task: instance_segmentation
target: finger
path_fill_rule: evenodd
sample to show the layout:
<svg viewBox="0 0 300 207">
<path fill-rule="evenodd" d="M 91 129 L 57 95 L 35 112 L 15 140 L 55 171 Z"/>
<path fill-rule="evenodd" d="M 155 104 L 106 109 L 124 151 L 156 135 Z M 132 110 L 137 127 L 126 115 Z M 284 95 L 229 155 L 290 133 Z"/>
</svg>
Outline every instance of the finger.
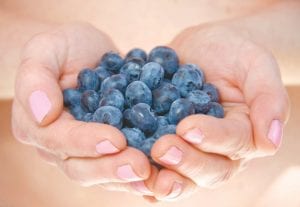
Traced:
<svg viewBox="0 0 300 207">
<path fill-rule="evenodd" d="M 65 112 L 61 114 L 60 118 L 56 121 L 42 128 L 28 121 L 28 118 L 22 107 L 15 107 L 14 113 L 16 114 L 12 117 L 18 117 L 15 121 L 15 125 L 18 126 L 18 131 L 26 131 L 28 139 L 27 142 L 28 143 L 58 156 L 62 159 L 66 159 L 68 157 L 99 157 L 104 155 L 117 153 L 127 147 L 126 140 L 123 134 L 117 129 L 109 125 L 97 123 L 87 123 L 75 120 L 69 113 Z"/>
<path fill-rule="evenodd" d="M 204 115 L 193 115 L 186 118 L 179 123 L 176 130 L 177 134 L 188 142 L 194 145 L 194 146 L 202 151 L 224 155 L 229 157 L 234 160 L 249 156 L 249 155 L 255 151 L 255 149 L 252 137 L 252 133 L 251 124 L 247 115 L 242 111 L 233 107 L 226 114 L 224 119 L 215 118 L 215 117 Z"/>
<path fill-rule="evenodd" d="M 274 154 L 280 145 L 282 138 L 284 124 L 286 123 L 289 113 L 289 101 L 288 96 L 281 80 L 279 68 L 273 56 L 265 51 L 258 51 L 257 54 L 260 54 L 253 60 L 248 59 L 249 63 L 248 74 L 240 87 L 241 87 L 245 95 L 246 102 L 250 107 L 250 118 L 253 125 L 254 142 L 259 154 L 262 156 Z"/>
<path fill-rule="evenodd" d="M 103 183 L 116 182 L 121 182 L 126 183 L 135 181 L 146 180 L 150 175 L 151 170 L 150 168 L 150 164 L 146 156 L 140 151 L 136 149 L 132 148 L 126 148 L 126 149 L 117 154 L 104 156 L 100 158 L 70 158 L 66 160 L 60 160 L 58 164 L 67 176 L 72 180 L 79 183 L 84 186 L 89 186 Z"/>
<path fill-rule="evenodd" d="M 164 169 L 160 170 L 156 179 L 154 187 L 155 196 L 158 200 L 167 201 L 172 201 L 177 200 L 188 197 L 189 196 L 195 191 L 196 187 L 195 183 L 194 183 L 190 180 L 171 170 L 167 169 Z"/>
<path fill-rule="evenodd" d="M 113 182 L 115 183 L 106 183 L 100 184 L 101 187 L 107 190 L 112 191 L 116 191 L 129 192 L 135 194 L 135 195 L 144 196 L 148 198 L 152 198 L 153 201 L 153 192 L 149 189 L 153 189 L 154 183 L 158 174 L 158 171 L 156 167 L 152 166 L 151 167 L 150 177 L 148 179 L 141 181 L 137 181 L 126 183 L 119 183 Z"/>
<path fill-rule="evenodd" d="M 51 165 L 56 166 L 57 166 L 56 161 L 57 163 L 57 157 L 55 155 L 41 149 L 37 148 L 36 148 L 38 155 L 46 162 Z"/>
<path fill-rule="evenodd" d="M 206 153 L 196 149 L 187 143 L 181 138 L 175 135 L 166 135 L 157 140 L 153 146 L 151 153 L 152 158 L 157 162 L 162 165 L 169 169 L 173 170 L 190 179 L 200 186 L 211 187 L 223 182 L 230 178 L 236 171 L 239 163 L 238 161 L 232 161 L 226 157 L 215 154 Z"/>
</svg>

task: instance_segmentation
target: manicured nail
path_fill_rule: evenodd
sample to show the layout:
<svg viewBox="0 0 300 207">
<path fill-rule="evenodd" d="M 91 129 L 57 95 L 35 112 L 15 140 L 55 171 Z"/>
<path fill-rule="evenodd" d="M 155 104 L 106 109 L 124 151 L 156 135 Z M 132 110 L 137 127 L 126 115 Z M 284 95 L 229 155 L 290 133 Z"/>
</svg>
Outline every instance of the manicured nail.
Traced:
<svg viewBox="0 0 300 207">
<path fill-rule="evenodd" d="M 168 199 L 172 199 L 177 197 L 181 194 L 182 190 L 182 184 L 175 182 L 173 185 L 171 192 L 164 198 Z"/>
<path fill-rule="evenodd" d="M 40 123 L 48 113 L 50 111 L 51 107 L 51 103 L 45 92 L 41 91 L 42 90 L 39 90 L 32 92 L 29 98 L 29 101 L 31 109 L 37 121 Z"/>
<path fill-rule="evenodd" d="M 183 135 L 183 139 L 184 138 L 188 141 L 192 143 L 199 144 L 201 143 L 204 137 L 202 132 L 199 129 L 195 128 L 191 130 L 190 130 Z"/>
<path fill-rule="evenodd" d="M 124 180 L 129 181 L 134 181 L 141 180 L 141 178 L 135 174 L 135 173 L 132 168 L 128 163 L 127 165 L 125 165 L 118 167 L 117 172 L 118 177 Z"/>
<path fill-rule="evenodd" d="M 115 153 L 119 151 L 119 149 L 114 146 L 109 140 L 104 140 L 106 141 L 103 141 L 97 144 L 96 147 L 96 151 L 100 154 L 110 154 Z"/>
<path fill-rule="evenodd" d="M 268 139 L 271 140 L 271 141 L 276 147 L 280 147 L 279 146 L 281 143 L 282 138 L 283 134 L 283 124 L 278 120 L 273 120 L 270 127 L 268 134 Z"/>
<path fill-rule="evenodd" d="M 182 159 L 182 156 L 183 152 L 176 147 L 174 146 L 172 146 L 163 156 L 159 158 L 160 160 L 166 164 L 171 165 L 175 165 L 179 163 Z"/>
<path fill-rule="evenodd" d="M 144 181 L 138 181 L 136 182 L 131 182 L 132 187 L 136 190 L 144 195 L 154 195 L 153 192 L 152 192 L 148 189 L 144 183 Z"/>
</svg>

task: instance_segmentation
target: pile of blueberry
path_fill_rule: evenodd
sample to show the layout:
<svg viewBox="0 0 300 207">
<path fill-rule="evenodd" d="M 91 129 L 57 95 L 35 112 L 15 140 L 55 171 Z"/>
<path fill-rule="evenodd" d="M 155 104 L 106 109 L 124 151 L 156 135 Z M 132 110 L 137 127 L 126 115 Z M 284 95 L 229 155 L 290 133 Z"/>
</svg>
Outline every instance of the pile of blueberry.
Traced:
<svg viewBox="0 0 300 207">
<path fill-rule="evenodd" d="M 223 107 L 218 103 L 219 97 L 216 87 L 209 83 L 205 83 L 205 79 L 203 71 L 196 64 L 184 64 L 180 65 L 178 57 L 176 53 L 173 49 L 163 46 L 158 46 L 151 51 L 148 57 L 144 50 L 136 48 L 131 50 L 124 59 L 118 54 L 114 52 L 109 52 L 103 55 L 99 66 L 95 69 L 83 69 L 78 76 L 78 85 L 76 89 L 67 89 L 63 91 L 64 101 L 64 105 L 77 120 L 88 122 L 97 122 L 111 125 L 121 130 L 124 134 L 127 140 L 128 145 L 139 149 L 149 156 L 152 145 L 158 138 L 166 134 L 174 134 L 176 130 L 176 126 L 179 121 L 188 116 L 194 114 L 202 114 L 211 115 L 220 118 L 224 116 Z"/>
</svg>

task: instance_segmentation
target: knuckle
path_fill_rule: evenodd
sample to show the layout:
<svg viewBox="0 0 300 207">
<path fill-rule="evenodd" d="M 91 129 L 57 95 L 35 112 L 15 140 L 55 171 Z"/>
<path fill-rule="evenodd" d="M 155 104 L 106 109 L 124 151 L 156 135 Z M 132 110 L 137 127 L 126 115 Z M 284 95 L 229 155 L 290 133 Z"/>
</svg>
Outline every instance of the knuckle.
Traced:
<svg viewBox="0 0 300 207">
<path fill-rule="evenodd" d="M 72 162 L 73 161 L 67 160 L 66 161 L 62 161 L 61 166 L 62 169 L 65 174 L 68 178 L 74 182 L 75 182 L 81 185 L 86 185 L 86 180 L 82 178 L 81 174 L 78 170 L 73 167 Z"/>
<path fill-rule="evenodd" d="M 212 187 L 216 187 L 222 184 L 227 182 L 230 178 L 232 178 L 235 173 L 235 167 L 232 166 L 234 165 L 229 165 L 229 166 L 222 171 L 223 172 L 218 172 L 218 174 L 214 176 L 207 182 L 207 186 Z"/>
<path fill-rule="evenodd" d="M 57 147 L 58 147 L 57 143 L 54 139 L 47 137 L 43 137 L 45 138 L 41 138 L 37 139 L 39 143 L 43 148 L 47 149 L 47 150 L 52 152 L 57 151 Z"/>
</svg>

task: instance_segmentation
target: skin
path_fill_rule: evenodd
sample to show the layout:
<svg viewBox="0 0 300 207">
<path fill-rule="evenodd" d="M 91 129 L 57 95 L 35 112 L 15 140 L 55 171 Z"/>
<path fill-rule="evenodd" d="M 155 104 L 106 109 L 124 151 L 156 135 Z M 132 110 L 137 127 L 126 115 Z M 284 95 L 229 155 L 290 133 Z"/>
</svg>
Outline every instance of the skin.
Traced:
<svg viewBox="0 0 300 207">
<path fill-rule="evenodd" d="M 169 45 L 178 52 L 183 62 L 190 62 L 198 64 L 205 72 L 207 81 L 216 85 L 220 90 L 221 100 L 226 109 L 225 119 L 218 119 L 201 115 L 190 116 L 183 120 L 177 127 L 177 135 L 168 135 L 161 138 L 155 144 L 151 152 L 153 159 L 166 168 L 159 171 L 150 165 L 146 157 L 137 150 L 127 147 L 124 137 L 117 129 L 106 125 L 79 122 L 72 119 L 70 115 L 63 111 L 61 89 L 76 86 L 76 74 L 84 67 L 93 67 L 97 64 L 98 58 L 106 51 L 116 49 L 110 38 L 89 24 L 81 23 L 60 26 L 35 36 L 24 47 L 17 77 L 12 122 L 14 135 L 21 142 L 36 147 L 39 153 L 46 161 L 58 166 L 69 178 L 84 186 L 95 185 L 100 185 L 109 190 L 129 191 L 133 193 L 138 193 L 129 183 L 117 178 L 115 173 L 117 166 L 130 163 L 135 173 L 143 180 L 153 195 L 144 197 L 150 201 L 161 200 L 169 200 L 167 196 L 171 190 L 174 182 L 182 183 L 183 189 L 181 193 L 176 199 L 187 197 L 196 190 L 196 186 L 207 187 L 213 187 L 225 181 L 239 171 L 241 164 L 252 158 L 273 155 L 279 148 L 266 139 L 271 121 L 275 119 L 285 124 L 288 118 L 289 108 L 289 101 L 281 80 L 279 68 L 275 58 L 269 50 L 273 52 L 279 62 L 283 63 L 287 60 L 277 52 L 280 48 L 272 48 L 272 44 L 262 38 L 256 32 L 263 34 L 263 30 L 253 31 L 253 24 L 251 20 L 260 17 L 261 13 L 240 19 L 201 25 L 189 28 L 178 35 Z M 42 90 L 47 94 L 52 106 L 50 111 L 40 124 L 36 122 L 28 104 L 28 98 L 34 90 Z M 166 165 L 158 159 L 172 146 L 179 148 L 183 153 L 183 158 L 178 165 Z M 119 152 L 111 155 L 98 155 L 95 150 L 95 144 L 105 139 L 109 140 L 118 148 Z M 199 128 L 204 135 L 203 141 L 199 144 L 189 143 L 184 137 L 185 133 L 191 128 Z M 299 3 L 293 3 L 289 5 L 281 4 L 274 8 L 266 9 L 265 13 L 275 18 L 282 12 L 294 11 L 295 5 L 299 7 Z M 108 170 L 99 172 L 99 168 L 94 166 L 100 166 Z M 294 37 L 290 41 L 300 42 Z M 292 27 L 285 30 L 293 31 Z M 284 51 L 289 47 L 282 47 Z M 265 45 L 260 44 L 265 41 Z M 88 135 L 89 139 L 84 138 Z"/>
</svg>

